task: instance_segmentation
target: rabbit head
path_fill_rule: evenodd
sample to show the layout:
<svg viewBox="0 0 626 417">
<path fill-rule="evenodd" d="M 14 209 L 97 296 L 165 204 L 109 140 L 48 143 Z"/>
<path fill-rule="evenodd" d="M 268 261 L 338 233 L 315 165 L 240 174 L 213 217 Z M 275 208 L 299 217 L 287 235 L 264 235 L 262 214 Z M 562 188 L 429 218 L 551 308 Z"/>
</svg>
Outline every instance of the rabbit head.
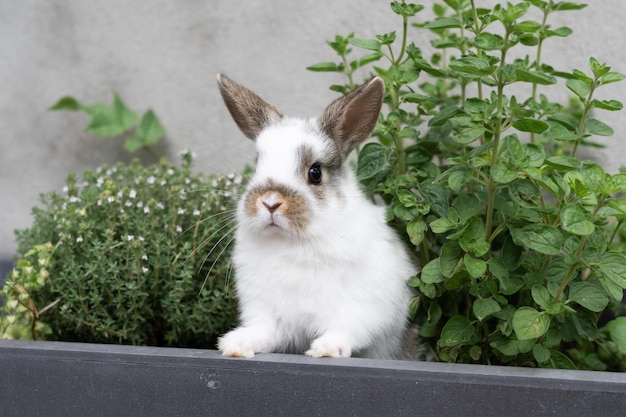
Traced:
<svg viewBox="0 0 626 417">
<path fill-rule="evenodd" d="M 354 175 L 345 163 L 348 154 L 359 144 L 368 138 L 375 126 L 382 104 L 384 93 L 384 82 L 377 76 L 348 94 L 332 102 L 317 120 L 288 118 L 254 93 L 223 75 L 217 75 L 218 85 L 225 103 L 234 120 L 244 134 L 255 142 L 258 155 L 256 170 L 240 203 L 238 213 L 239 226 L 260 233 L 287 235 L 301 238 L 323 232 L 324 228 L 334 227 L 329 218 L 342 216 L 342 208 L 355 195 L 360 195 Z"/>
</svg>

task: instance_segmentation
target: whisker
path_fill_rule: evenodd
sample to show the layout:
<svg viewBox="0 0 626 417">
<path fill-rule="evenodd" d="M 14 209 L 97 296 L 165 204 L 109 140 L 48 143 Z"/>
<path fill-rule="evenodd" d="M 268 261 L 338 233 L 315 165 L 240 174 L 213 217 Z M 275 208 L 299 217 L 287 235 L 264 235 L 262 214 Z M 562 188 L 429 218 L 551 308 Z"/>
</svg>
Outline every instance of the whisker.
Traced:
<svg viewBox="0 0 626 417">
<path fill-rule="evenodd" d="M 236 229 L 233 227 L 227 233 L 222 236 L 209 252 L 206 256 L 202 264 L 200 269 L 204 268 L 204 265 L 217 246 L 222 242 L 222 240 L 228 236 L 230 236 L 230 238 L 227 243 L 217 256 L 210 267 L 208 273 L 207 273 L 200 289 L 198 295 L 200 295 L 206 283 L 209 278 L 214 267 L 225 251 L 229 248 L 235 237 L 229 235 Z"/>
<path fill-rule="evenodd" d="M 225 290 L 225 294 L 228 295 L 230 288 L 230 283 L 231 277 L 234 271 L 234 264 L 232 260 L 232 258 L 228 264 L 227 273 L 226 271 Z M 228 245 L 233 241 L 231 239 L 231 241 Z"/>
<path fill-rule="evenodd" d="M 208 188 L 204 188 L 186 189 L 185 188 L 184 193 L 203 192 L 215 192 L 219 193 L 220 192 L 225 194 L 228 193 L 232 193 L 232 191 L 230 190 L 226 190 L 219 188 L 210 188 L 206 187 Z"/>
<path fill-rule="evenodd" d="M 236 220 L 234 216 L 232 216 L 218 223 L 219 228 L 201 242 L 184 261 L 182 265 L 185 265 L 192 257 L 196 256 L 201 249 L 214 237 L 219 234 L 226 228 L 231 226 Z M 223 238 L 234 230 L 234 227 L 233 227 L 219 239 L 216 245 L 220 243 Z M 212 249 L 206 256 L 210 256 Z M 200 268 L 204 267 L 204 261 L 203 263 Z"/>
<path fill-rule="evenodd" d="M 224 211 L 210 215 L 198 221 L 180 233 L 176 238 L 177 240 L 181 238 L 188 232 L 192 229 L 197 227 L 204 222 L 212 219 L 219 216 L 226 215 L 230 215 L 226 220 L 233 220 L 234 218 L 233 214 L 237 213 L 235 207 L 233 209 Z"/>
</svg>

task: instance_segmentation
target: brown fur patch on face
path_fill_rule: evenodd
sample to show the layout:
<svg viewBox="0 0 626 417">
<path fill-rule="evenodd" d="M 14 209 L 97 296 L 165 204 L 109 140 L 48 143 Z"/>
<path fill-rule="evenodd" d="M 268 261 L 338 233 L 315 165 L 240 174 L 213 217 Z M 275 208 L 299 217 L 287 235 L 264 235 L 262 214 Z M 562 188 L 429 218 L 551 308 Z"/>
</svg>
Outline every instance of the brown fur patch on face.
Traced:
<svg viewBox="0 0 626 417">
<path fill-rule="evenodd" d="M 268 206 L 273 206 L 280 203 L 275 212 L 288 221 L 290 227 L 293 231 L 302 232 L 306 230 L 310 222 L 310 209 L 307 204 L 306 199 L 299 193 L 289 187 L 277 183 L 272 180 L 268 180 L 265 184 L 253 187 L 246 196 L 245 205 L 245 213 L 252 217 L 257 215 L 260 210 L 268 210 Z"/>
<path fill-rule="evenodd" d="M 299 162 L 296 174 L 301 177 L 308 186 L 312 193 L 321 204 L 328 198 L 328 194 L 332 192 L 339 193 L 341 187 L 339 187 L 344 168 L 343 161 L 343 156 L 341 152 L 333 141 L 329 140 L 329 146 L 325 154 L 317 157 L 309 146 L 303 144 L 298 151 L 297 158 Z M 309 181 L 309 170 L 315 163 L 319 164 L 322 171 L 322 181 L 318 184 L 314 184 Z"/>
</svg>

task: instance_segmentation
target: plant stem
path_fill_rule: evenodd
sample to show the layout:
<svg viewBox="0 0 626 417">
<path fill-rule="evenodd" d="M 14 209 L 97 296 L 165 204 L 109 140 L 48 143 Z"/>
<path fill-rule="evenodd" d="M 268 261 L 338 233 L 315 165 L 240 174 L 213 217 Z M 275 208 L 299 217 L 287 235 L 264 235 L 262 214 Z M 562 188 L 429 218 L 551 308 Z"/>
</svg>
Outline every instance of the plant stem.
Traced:
<svg viewBox="0 0 626 417">
<path fill-rule="evenodd" d="M 478 35 L 481 30 L 479 24 L 479 20 L 477 10 L 475 3 L 475 0 L 471 0 L 471 6 L 474 23 L 474 35 Z M 477 83 L 477 92 L 478 98 L 482 100 L 483 98 L 482 79 L 478 78 Z M 478 58 L 482 58 L 482 50 L 477 47 L 476 52 Z M 481 142 L 484 143 L 484 135 Z"/>
<path fill-rule="evenodd" d="M 344 72 L 348 79 L 348 83 L 350 87 L 350 89 L 354 89 L 355 87 L 352 75 L 353 71 L 347 59 L 347 55 L 346 54 L 342 54 L 342 60 L 345 68 Z"/>
<path fill-rule="evenodd" d="M 397 159 L 397 174 L 404 174 L 406 170 L 404 155 L 404 146 L 403 139 L 400 134 L 401 128 L 401 121 L 397 119 L 393 121 L 394 126 L 393 135 L 394 144 L 396 149 Z M 399 109 L 399 100 L 397 87 L 394 84 L 389 90 L 391 101 L 390 105 L 391 111 L 397 112 Z"/>
<path fill-rule="evenodd" d="M 564 290 L 572 278 L 574 273 L 579 265 L 580 265 L 580 261 L 573 263 L 570 268 L 565 278 L 561 284 L 555 296 L 555 304 L 559 300 Z M 583 250 L 586 242 L 587 236 L 582 236 L 579 243 L 575 256 L 575 258 L 580 259 Z M 605 199 L 601 198 L 598 202 L 594 210 L 592 215 L 595 217 L 600 209 L 603 207 Z"/>
<path fill-rule="evenodd" d="M 537 47 L 535 62 L 535 69 L 539 71 L 541 66 L 542 46 L 545 39 L 543 36 L 539 36 L 539 39 Z M 547 28 L 547 19 L 552 10 L 552 6 L 553 2 L 550 0 L 543 11 L 543 17 L 541 25 L 539 31 L 541 32 Z M 532 83 L 532 92 L 531 96 L 533 101 L 536 101 L 537 93 L 537 83 Z M 536 134 L 534 132 L 530 134 L 530 139 L 531 143 L 535 143 Z"/>
<path fill-rule="evenodd" d="M 141 147 L 142 151 L 143 150 L 152 158 L 156 161 L 159 161 L 160 158 L 157 152 L 155 152 L 152 146 L 148 145 Z"/>
<path fill-rule="evenodd" d="M 401 48 L 397 58 L 394 63 L 397 65 L 401 64 L 406 49 L 408 21 L 408 17 L 407 16 L 403 16 L 403 28 L 402 39 Z"/>
<path fill-rule="evenodd" d="M 501 53 L 500 65 L 497 74 L 497 104 L 496 117 L 492 140 L 493 142 L 490 167 L 495 166 L 498 160 L 499 146 L 502 130 L 503 106 L 504 97 L 503 92 L 506 81 L 504 74 L 504 68 L 508 47 L 510 32 L 510 28 L 506 27 L 504 42 L 504 46 Z M 488 196 L 486 218 L 485 240 L 489 241 L 491 234 L 495 204 L 496 185 L 493 177 L 490 173 L 488 184 Z"/>
<path fill-rule="evenodd" d="M 609 244 L 613 242 L 615 239 L 616 235 L 623 223 L 623 220 L 619 220 L 621 221 L 618 221 L 617 225 L 614 230 L 609 240 L 608 241 Z"/>
<path fill-rule="evenodd" d="M 555 296 L 554 302 L 557 303 L 568 284 L 571 280 L 580 263 L 581 262 L 574 262 L 571 266 L 567 273 L 565 278 L 561 284 Z M 576 257 L 579 258 L 581 254 L 585 244 L 586 240 L 586 236 L 582 236 L 580 240 L 578 248 L 576 252 Z"/>
<path fill-rule="evenodd" d="M 461 56 L 465 56 L 467 53 L 467 49 L 465 46 L 465 31 L 462 23 L 459 32 L 460 30 L 460 43 L 459 47 L 460 47 Z M 467 91 L 467 82 L 463 79 L 461 79 L 461 107 L 465 104 L 467 94 L 466 89 Z M 460 22 L 462 22 L 462 13 L 460 9 L 457 12 L 457 16 Z M 480 82 L 480 79 L 477 81 Z"/>
<path fill-rule="evenodd" d="M 577 152 L 578 146 L 582 141 L 582 137 L 586 128 L 586 124 L 589 113 L 590 112 L 592 99 L 598 80 L 596 79 L 592 84 L 588 95 L 586 99 L 583 104 L 583 110 L 577 131 L 577 136 L 580 136 L 580 139 L 576 140 L 573 147 L 571 157 L 574 158 Z"/>
<path fill-rule="evenodd" d="M 394 144 L 396 149 L 397 159 L 397 174 L 403 174 L 406 172 L 406 167 L 404 155 L 404 141 L 400 134 L 401 128 L 401 121 L 396 119 L 394 122 L 395 133 L 393 134 Z M 408 26 L 408 17 L 403 15 L 403 24 L 402 41 L 400 51 L 395 61 L 392 54 L 390 61 L 391 60 L 392 65 L 400 65 L 404 57 L 406 49 Z M 399 89 L 396 85 L 391 85 L 389 92 L 391 99 L 390 107 L 392 111 L 398 111 L 400 106 Z"/>
</svg>

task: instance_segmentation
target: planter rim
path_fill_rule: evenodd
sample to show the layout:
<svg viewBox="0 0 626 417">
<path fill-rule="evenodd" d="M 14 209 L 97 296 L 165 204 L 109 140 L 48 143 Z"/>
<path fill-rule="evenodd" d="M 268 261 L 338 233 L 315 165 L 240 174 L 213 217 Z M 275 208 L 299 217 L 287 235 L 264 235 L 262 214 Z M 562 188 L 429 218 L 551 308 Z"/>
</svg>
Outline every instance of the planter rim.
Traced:
<svg viewBox="0 0 626 417">
<path fill-rule="evenodd" d="M 283 364 L 302 365 L 309 367 L 344 368 L 388 370 L 394 372 L 417 372 L 443 376 L 450 374 L 472 376 L 478 375 L 503 378 L 505 384 L 508 377 L 520 377 L 529 379 L 529 384 L 534 380 L 556 380 L 597 383 L 605 383 L 623 385 L 622 390 L 626 389 L 626 373 L 542 368 L 527 368 L 523 367 L 432 362 L 371 359 L 365 358 L 313 358 L 301 355 L 274 353 L 258 354 L 251 358 L 231 358 L 222 356 L 220 352 L 210 349 L 199 349 L 168 347 L 138 346 L 68 342 L 33 341 L 13 340 L 0 340 L 0 352 L 9 349 L 19 349 L 37 351 L 45 351 L 52 355 L 60 357 L 67 356 L 77 359 L 83 355 L 98 354 L 123 357 L 140 362 L 167 356 L 176 360 L 211 361 L 222 361 L 226 367 L 239 367 L 247 363 L 266 367 Z"/>
<path fill-rule="evenodd" d="M 214 350 L 109 345 L 97 344 L 0 340 L 0 409 L 3 417 L 33 415 L 75 417 L 125 415 L 158 417 L 163 416 L 291 416 L 296 415 L 341 416 L 421 416 L 456 417 L 463 415 L 522 417 L 589 415 L 596 417 L 623 417 L 626 406 L 626 373 L 597 372 L 349 358 L 333 359 L 314 359 L 302 355 L 260 354 L 251 359 L 226 358 Z"/>
</svg>

